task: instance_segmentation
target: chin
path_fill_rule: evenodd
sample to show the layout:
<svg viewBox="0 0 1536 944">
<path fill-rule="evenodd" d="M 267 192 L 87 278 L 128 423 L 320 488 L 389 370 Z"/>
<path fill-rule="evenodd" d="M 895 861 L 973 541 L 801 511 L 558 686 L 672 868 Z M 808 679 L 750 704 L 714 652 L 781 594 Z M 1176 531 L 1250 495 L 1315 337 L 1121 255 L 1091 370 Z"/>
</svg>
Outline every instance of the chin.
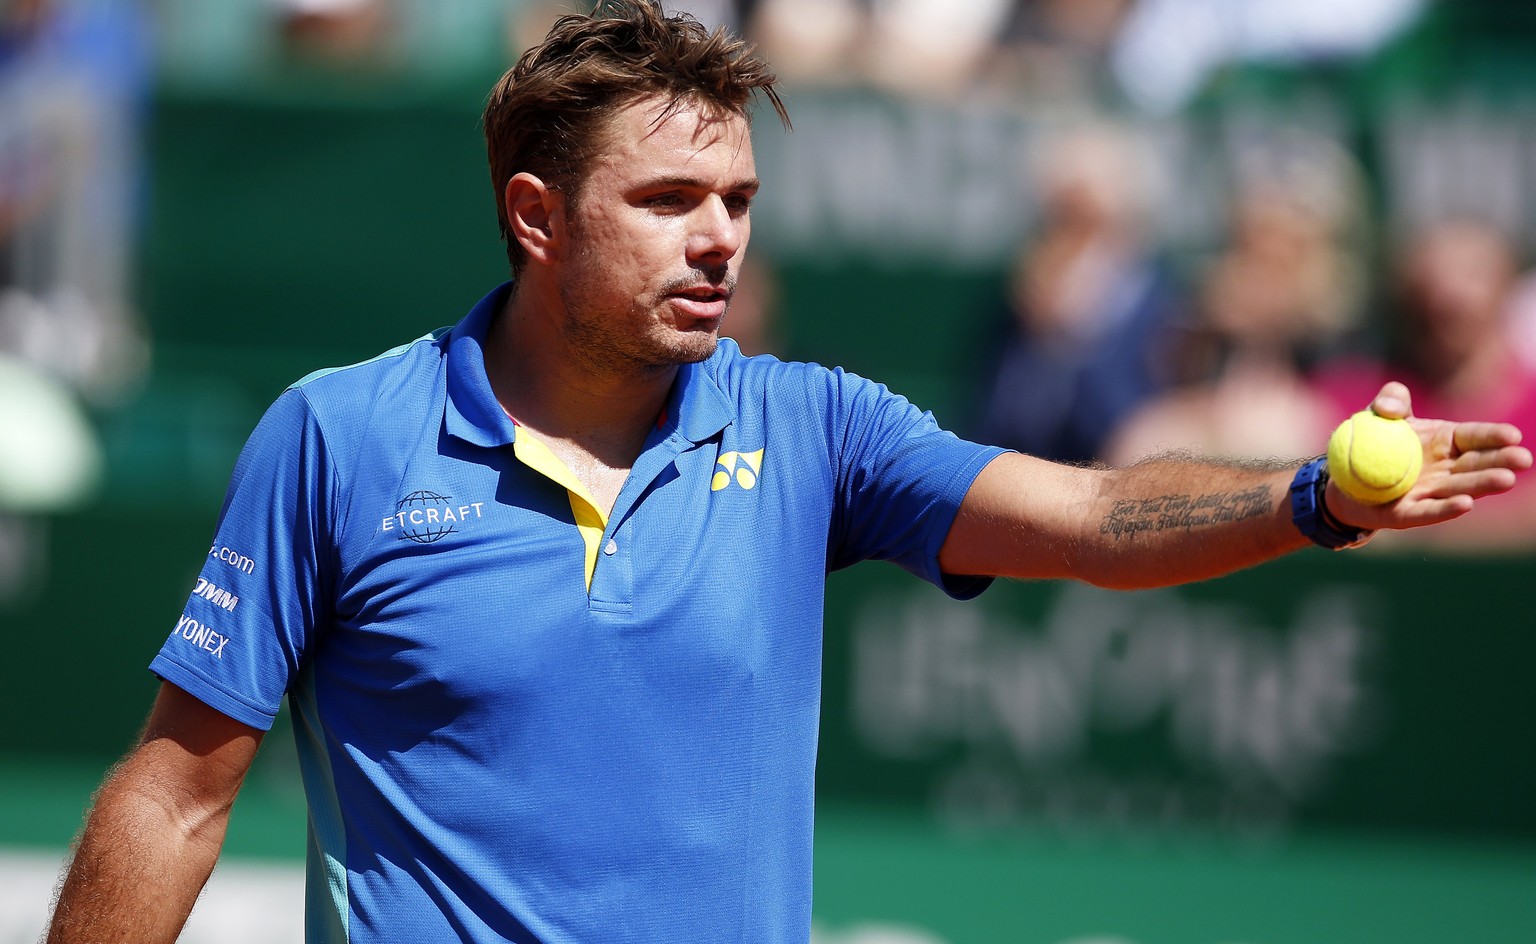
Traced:
<svg viewBox="0 0 1536 944">
<path fill-rule="evenodd" d="M 710 357 L 715 351 L 718 345 L 718 334 L 712 331 L 707 333 L 686 334 L 680 338 L 675 346 L 675 356 L 672 362 L 679 364 L 700 362 Z"/>
<path fill-rule="evenodd" d="M 631 350 L 624 360 L 633 366 L 649 370 L 665 370 L 682 365 L 701 362 L 710 357 L 718 347 L 718 337 L 711 335 L 707 337 L 668 339 L 667 343 L 650 345 L 645 351 Z"/>
</svg>

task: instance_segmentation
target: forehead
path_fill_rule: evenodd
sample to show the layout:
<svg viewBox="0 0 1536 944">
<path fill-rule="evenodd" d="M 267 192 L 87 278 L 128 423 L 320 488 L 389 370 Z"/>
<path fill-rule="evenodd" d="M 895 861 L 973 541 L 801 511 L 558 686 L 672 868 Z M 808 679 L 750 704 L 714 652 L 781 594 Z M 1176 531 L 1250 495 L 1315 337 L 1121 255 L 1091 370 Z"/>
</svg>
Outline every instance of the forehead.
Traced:
<svg viewBox="0 0 1536 944">
<path fill-rule="evenodd" d="M 755 174 L 749 124 L 743 115 L 684 100 L 670 108 L 666 98 L 644 98 L 617 111 L 607 122 L 599 152 L 593 162 L 592 176 L 648 176 L 658 173 L 701 177 L 718 173 L 744 179 Z"/>
</svg>

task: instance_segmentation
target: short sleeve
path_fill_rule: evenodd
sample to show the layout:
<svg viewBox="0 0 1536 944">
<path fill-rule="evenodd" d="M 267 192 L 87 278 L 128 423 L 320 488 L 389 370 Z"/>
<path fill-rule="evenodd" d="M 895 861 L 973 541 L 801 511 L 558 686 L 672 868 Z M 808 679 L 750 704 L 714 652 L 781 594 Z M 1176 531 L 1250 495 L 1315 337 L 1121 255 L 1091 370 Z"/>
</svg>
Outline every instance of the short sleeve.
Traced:
<svg viewBox="0 0 1536 944">
<path fill-rule="evenodd" d="M 330 610 L 324 589 L 330 569 L 334 477 L 320 427 L 301 390 L 294 388 L 284 393 L 265 414 L 237 459 L 211 547 L 184 609 L 150 668 L 157 675 L 235 719 L 264 730 L 271 726 L 283 697 Z"/>
<path fill-rule="evenodd" d="M 990 461 L 1006 450 L 965 441 L 938 426 L 934 417 L 882 385 L 835 370 L 838 434 L 837 508 L 829 561 L 834 570 L 865 559 L 889 560 L 960 599 L 974 597 L 988 587 L 992 578 L 945 575 L 939 567 L 938 556 L 961 503 L 975 478 Z"/>
</svg>

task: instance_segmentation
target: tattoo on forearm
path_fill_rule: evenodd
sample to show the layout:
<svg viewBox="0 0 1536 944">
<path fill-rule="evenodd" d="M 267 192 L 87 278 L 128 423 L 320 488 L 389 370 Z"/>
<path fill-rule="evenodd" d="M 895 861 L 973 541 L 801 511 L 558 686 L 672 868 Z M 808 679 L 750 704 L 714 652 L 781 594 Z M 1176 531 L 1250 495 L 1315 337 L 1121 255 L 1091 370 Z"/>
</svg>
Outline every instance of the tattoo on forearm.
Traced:
<svg viewBox="0 0 1536 944">
<path fill-rule="evenodd" d="M 1148 499 L 1119 500 L 1101 522 L 1098 532 L 1116 538 L 1134 538 L 1138 533 L 1177 530 L 1188 531 L 1269 514 L 1274 511 L 1274 499 L 1268 486 L 1257 486 L 1246 490 L 1214 492 L 1198 496 L 1184 495 L 1166 495 Z"/>
</svg>

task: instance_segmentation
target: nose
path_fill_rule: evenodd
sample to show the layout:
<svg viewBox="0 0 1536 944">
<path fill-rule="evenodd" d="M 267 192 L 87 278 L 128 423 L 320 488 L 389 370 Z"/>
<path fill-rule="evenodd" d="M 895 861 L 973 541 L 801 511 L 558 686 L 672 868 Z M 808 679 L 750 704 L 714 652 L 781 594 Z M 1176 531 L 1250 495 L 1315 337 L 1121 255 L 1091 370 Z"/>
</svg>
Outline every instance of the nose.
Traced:
<svg viewBox="0 0 1536 944">
<path fill-rule="evenodd" d="M 735 257 L 744 247 L 749 236 L 750 225 L 746 213 L 734 214 L 719 195 L 711 195 L 699 205 L 695 212 L 697 222 L 689 238 L 688 249 L 689 260 L 708 265 L 719 265 Z"/>
</svg>

